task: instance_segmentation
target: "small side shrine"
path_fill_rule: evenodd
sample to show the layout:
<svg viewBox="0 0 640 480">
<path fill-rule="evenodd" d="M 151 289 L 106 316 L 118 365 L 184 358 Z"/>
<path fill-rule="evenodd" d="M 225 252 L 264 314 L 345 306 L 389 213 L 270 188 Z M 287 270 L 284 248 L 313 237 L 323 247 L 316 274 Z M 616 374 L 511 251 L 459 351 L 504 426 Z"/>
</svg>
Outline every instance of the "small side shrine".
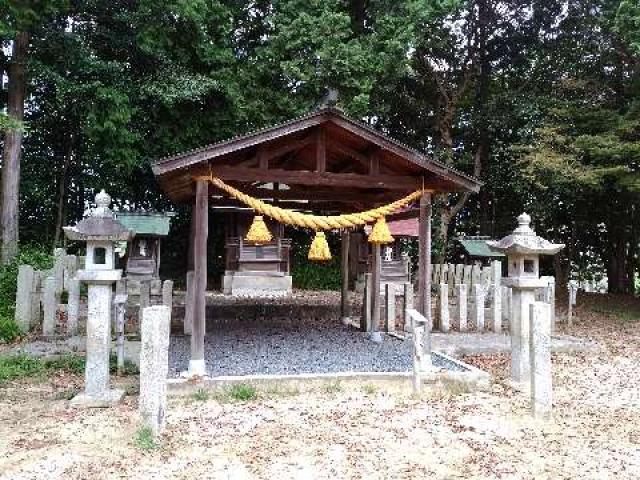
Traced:
<svg viewBox="0 0 640 480">
<path fill-rule="evenodd" d="M 159 279 L 161 239 L 167 236 L 169 232 L 171 218 L 176 215 L 172 212 L 123 211 L 115 213 L 116 220 L 136 235 L 130 239 L 127 245 L 125 275 L 128 279 L 139 280 L 155 280 Z"/>
</svg>

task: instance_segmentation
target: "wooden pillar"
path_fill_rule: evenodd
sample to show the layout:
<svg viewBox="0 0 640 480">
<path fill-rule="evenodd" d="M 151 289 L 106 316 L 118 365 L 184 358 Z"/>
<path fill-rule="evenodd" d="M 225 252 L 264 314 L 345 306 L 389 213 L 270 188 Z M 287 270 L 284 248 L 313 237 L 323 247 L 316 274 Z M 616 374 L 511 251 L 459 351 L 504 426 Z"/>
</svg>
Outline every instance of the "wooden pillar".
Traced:
<svg viewBox="0 0 640 480">
<path fill-rule="evenodd" d="M 194 376 L 202 376 L 206 374 L 204 355 L 204 343 L 206 310 L 207 260 L 208 214 L 208 182 L 199 179 L 196 184 L 196 197 L 194 210 L 195 218 L 194 261 L 195 278 L 194 293 L 193 320 L 191 340 L 191 359 L 189 365 L 189 375 Z"/>
<path fill-rule="evenodd" d="M 350 231 L 346 229 L 342 232 L 341 241 L 341 275 L 342 279 L 341 298 L 341 319 L 343 324 L 348 324 L 350 320 L 349 289 L 349 261 L 350 239 Z"/>
<path fill-rule="evenodd" d="M 419 261 L 418 272 L 419 286 L 417 310 L 427 319 L 427 330 L 430 331 L 433 326 L 431 304 L 431 216 L 432 212 L 431 193 L 424 193 L 420 198 L 419 221 Z M 430 337 L 428 334 L 425 339 L 425 344 Z"/>
<path fill-rule="evenodd" d="M 380 315 L 380 305 L 381 271 L 381 248 L 379 244 L 373 244 L 372 247 L 372 305 L 371 340 L 375 342 L 381 342 L 382 338 L 379 331 Z"/>
</svg>

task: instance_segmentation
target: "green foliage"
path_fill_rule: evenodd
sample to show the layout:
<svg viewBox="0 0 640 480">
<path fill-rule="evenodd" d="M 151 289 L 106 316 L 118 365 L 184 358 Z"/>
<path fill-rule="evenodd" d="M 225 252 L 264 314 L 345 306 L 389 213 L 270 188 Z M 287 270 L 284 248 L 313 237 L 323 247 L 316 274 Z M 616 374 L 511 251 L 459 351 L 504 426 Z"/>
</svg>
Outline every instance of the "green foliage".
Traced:
<svg viewBox="0 0 640 480">
<path fill-rule="evenodd" d="M 256 388 L 252 385 L 248 384 L 235 384 L 230 387 L 228 392 L 231 398 L 237 401 L 245 402 L 257 399 L 258 396 Z"/>
<path fill-rule="evenodd" d="M 340 249 L 339 238 L 335 235 L 328 233 L 327 238 L 332 255 L 332 260 L 325 262 L 315 262 L 308 260 L 307 255 L 313 236 L 313 232 L 301 231 L 291 231 L 292 240 L 291 271 L 293 284 L 295 288 L 311 290 L 340 290 L 341 286 L 340 259 Z"/>
<path fill-rule="evenodd" d="M 53 267 L 53 258 L 43 247 L 37 246 L 22 246 L 18 256 L 10 263 L 0 267 L 0 342 L 10 342 L 19 336 L 20 332 L 14 320 L 15 300 L 17 286 L 18 266 L 24 264 L 30 265 L 39 270 L 47 269 Z"/>
<path fill-rule="evenodd" d="M 156 440 L 150 427 L 145 426 L 143 427 L 139 427 L 135 435 L 134 442 L 135 446 L 141 450 L 149 452 L 150 451 L 156 450 L 160 447 L 160 443 Z"/>
<path fill-rule="evenodd" d="M 191 396 L 193 400 L 201 402 L 205 402 L 209 400 L 210 396 L 208 391 L 203 388 L 199 388 L 193 392 Z"/>
<path fill-rule="evenodd" d="M 127 359 L 125 359 L 124 363 L 124 367 L 123 374 L 127 376 L 130 375 L 135 375 L 139 374 L 139 369 L 136 364 Z M 117 373 L 117 356 L 111 353 L 109 362 L 110 368 L 110 373 Z"/>
<path fill-rule="evenodd" d="M 0 386 L 8 381 L 29 378 L 44 378 L 48 373 L 56 371 L 62 371 L 74 374 L 82 374 L 84 370 L 85 361 L 84 357 L 73 355 L 68 355 L 60 357 L 56 359 L 45 359 L 24 354 L 18 354 L 20 355 L 0 356 Z"/>
</svg>

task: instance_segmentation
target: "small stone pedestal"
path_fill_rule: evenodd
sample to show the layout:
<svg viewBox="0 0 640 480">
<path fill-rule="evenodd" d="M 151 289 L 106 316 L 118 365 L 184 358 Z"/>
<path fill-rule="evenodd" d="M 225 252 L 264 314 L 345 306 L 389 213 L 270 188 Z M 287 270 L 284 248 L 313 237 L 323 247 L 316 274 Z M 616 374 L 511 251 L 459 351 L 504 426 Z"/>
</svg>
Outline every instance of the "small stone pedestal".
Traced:
<svg viewBox="0 0 640 480">
<path fill-rule="evenodd" d="M 72 399 L 71 404 L 75 406 L 92 407 L 108 407 L 120 402 L 124 394 L 124 390 L 110 389 L 110 370 L 109 361 L 111 345 L 111 321 L 112 283 L 120 279 L 121 271 L 117 270 L 105 271 L 80 270 L 78 274 L 79 279 L 88 283 L 88 313 L 86 330 L 87 336 L 85 378 L 85 391 Z"/>
</svg>

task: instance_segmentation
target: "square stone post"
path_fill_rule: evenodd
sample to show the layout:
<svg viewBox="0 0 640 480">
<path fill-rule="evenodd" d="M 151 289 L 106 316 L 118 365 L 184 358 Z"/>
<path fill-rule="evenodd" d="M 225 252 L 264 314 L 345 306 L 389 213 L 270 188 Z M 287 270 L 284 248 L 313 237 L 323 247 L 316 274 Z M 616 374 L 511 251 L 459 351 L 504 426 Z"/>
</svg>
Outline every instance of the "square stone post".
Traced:
<svg viewBox="0 0 640 480">
<path fill-rule="evenodd" d="M 114 299 L 115 320 L 116 330 L 116 346 L 117 368 L 117 374 L 120 376 L 124 374 L 124 353 L 125 331 L 125 321 L 126 305 L 128 298 L 127 293 L 117 293 Z"/>
<path fill-rule="evenodd" d="M 139 286 L 139 290 L 140 292 L 139 296 L 139 300 L 138 321 L 141 322 L 143 310 L 149 306 L 150 306 L 150 294 L 151 286 L 149 280 L 141 280 Z"/>
<path fill-rule="evenodd" d="M 449 301 L 449 294 L 448 285 L 443 283 L 439 283 L 439 300 L 438 304 L 439 308 L 439 320 L 440 328 L 443 333 L 447 333 L 450 328 Z"/>
<path fill-rule="evenodd" d="M 484 331 L 485 325 L 485 311 L 484 307 L 485 301 L 485 290 L 483 284 L 477 283 L 473 286 L 474 294 L 474 318 L 476 326 L 476 330 L 480 332 Z"/>
<path fill-rule="evenodd" d="M 552 410 L 552 371 L 550 346 L 551 338 L 551 321 L 550 317 L 551 307 L 548 303 L 540 302 L 534 302 L 529 305 L 530 329 L 529 343 L 531 376 L 531 392 L 532 412 L 535 417 L 550 418 Z"/>
<path fill-rule="evenodd" d="M 80 281 L 75 278 L 70 278 L 68 281 L 68 297 L 67 320 L 67 333 L 72 336 L 78 335 L 78 325 L 80 305 Z"/>
<path fill-rule="evenodd" d="M 500 333 L 502 332 L 502 297 L 501 286 L 498 284 L 491 285 L 492 293 L 492 301 L 491 305 L 492 313 L 492 321 L 491 328 L 493 332 Z"/>
<path fill-rule="evenodd" d="M 514 382 L 526 384 L 530 382 L 529 334 L 530 330 L 530 306 L 535 300 L 535 291 L 532 289 L 519 289 L 513 291 L 512 301 L 513 305 L 511 319 L 510 333 L 511 337 L 511 378 Z"/>
<path fill-rule="evenodd" d="M 173 306 L 173 280 L 165 280 L 162 285 L 162 304 L 168 307 L 171 315 Z"/>
<path fill-rule="evenodd" d="M 395 285 L 391 283 L 385 283 L 385 297 L 386 303 L 385 307 L 386 319 L 386 328 L 388 332 L 396 332 L 396 292 Z"/>
<path fill-rule="evenodd" d="M 458 300 L 457 319 L 459 324 L 459 328 L 460 332 L 465 332 L 468 328 L 468 303 L 467 284 L 461 284 L 457 286 L 458 296 Z"/>
<path fill-rule="evenodd" d="M 404 309 L 404 313 L 403 317 L 404 321 L 404 332 L 411 332 L 411 321 L 408 315 L 408 310 L 413 309 L 414 307 L 414 299 L 413 297 L 414 293 L 413 286 L 409 281 L 403 285 Z"/>
<path fill-rule="evenodd" d="M 29 331 L 32 323 L 33 313 L 33 289 L 35 273 L 33 267 L 29 265 L 20 265 L 18 270 L 15 315 L 15 320 L 21 332 L 25 333 Z"/>
<path fill-rule="evenodd" d="M 372 304 L 371 327 L 370 338 L 373 342 L 378 343 L 382 342 L 382 337 L 379 329 L 380 319 L 381 279 L 381 249 L 379 244 L 372 244 L 372 289 Z"/>
<path fill-rule="evenodd" d="M 170 315 L 169 308 L 165 305 L 149 307 L 143 311 L 141 329 L 140 372 L 140 385 L 139 408 L 142 424 L 150 428 L 154 436 L 161 434 L 165 426 L 166 399 L 167 395 L 168 356 L 170 330 Z"/>
<path fill-rule="evenodd" d="M 48 276 L 44 282 L 43 305 L 44 305 L 43 312 L 44 310 L 42 329 L 42 334 L 45 336 L 52 336 L 55 334 L 58 300 L 56 291 L 57 285 L 55 276 Z"/>
</svg>

